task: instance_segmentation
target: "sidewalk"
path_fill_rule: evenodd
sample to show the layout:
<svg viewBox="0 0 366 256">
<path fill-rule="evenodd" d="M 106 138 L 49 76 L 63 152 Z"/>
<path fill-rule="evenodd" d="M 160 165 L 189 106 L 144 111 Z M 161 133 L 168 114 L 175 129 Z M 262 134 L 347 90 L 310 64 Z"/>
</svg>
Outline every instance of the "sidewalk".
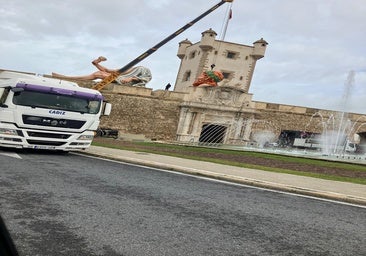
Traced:
<svg viewBox="0 0 366 256">
<path fill-rule="evenodd" d="M 270 172 L 258 170 L 212 163 L 167 156 L 149 153 L 122 150 L 95 146 L 91 147 L 81 153 L 100 157 L 158 168 L 171 170 L 188 174 L 197 175 L 222 180 L 260 187 L 318 197 L 357 204 L 366 205 L 366 185 L 326 180 L 288 174 Z"/>
</svg>

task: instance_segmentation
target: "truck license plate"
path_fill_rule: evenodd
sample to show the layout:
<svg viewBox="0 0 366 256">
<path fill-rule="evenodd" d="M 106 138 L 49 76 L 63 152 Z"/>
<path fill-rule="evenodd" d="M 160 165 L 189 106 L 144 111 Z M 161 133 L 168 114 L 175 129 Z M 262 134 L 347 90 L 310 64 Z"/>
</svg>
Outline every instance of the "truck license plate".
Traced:
<svg viewBox="0 0 366 256">
<path fill-rule="evenodd" d="M 48 146 L 40 145 L 36 145 L 32 147 L 35 149 L 55 149 L 55 147 L 53 146 Z"/>
</svg>

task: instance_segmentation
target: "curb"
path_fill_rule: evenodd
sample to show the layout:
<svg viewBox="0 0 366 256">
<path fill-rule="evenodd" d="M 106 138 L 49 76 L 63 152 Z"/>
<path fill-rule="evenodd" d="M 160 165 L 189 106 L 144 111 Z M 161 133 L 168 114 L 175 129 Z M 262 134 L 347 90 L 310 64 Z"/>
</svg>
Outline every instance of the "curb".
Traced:
<svg viewBox="0 0 366 256">
<path fill-rule="evenodd" d="M 134 164 L 143 165 L 149 167 L 164 169 L 183 173 L 198 176 L 231 182 L 246 185 L 279 191 L 292 193 L 337 201 L 364 206 L 366 206 L 366 198 L 356 197 L 332 192 L 322 191 L 311 189 L 276 183 L 241 177 L 230 175 L 222 174 L 191 168 L 156 162 L 152 161 L 148 161 L 139 159 L 100 153 L 96 153 L 83 151 L 78 153 L 106 159 L 124 162 Z"/>
</svg>

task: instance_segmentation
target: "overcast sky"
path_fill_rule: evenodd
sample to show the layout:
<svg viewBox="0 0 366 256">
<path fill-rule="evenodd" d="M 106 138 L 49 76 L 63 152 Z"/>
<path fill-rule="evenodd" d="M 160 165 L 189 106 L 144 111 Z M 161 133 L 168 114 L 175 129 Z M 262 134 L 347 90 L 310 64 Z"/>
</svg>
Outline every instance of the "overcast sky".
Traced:
<svg viewBox="0 0 366 256">
<path fill-rule="evenodd" d="M 343 110 L 366 114 L 366 0 L 234 0 L 232 7 L 233 15 L 226 32 L 225 41 L 248 45 L 263 37 L 269 43 L 265 57 L 257 62 L 251 86 L 249 92 L 253 94 L 253 100 L 335 110 Z M 111 68 L 120 68 L 220 1 L 218 0 L 70 0 L 57 1 L 46 0 L 0 0 L 0 69 L 7 69 L 45 74 L 56 72 L 68 75 L 82 75 L 95 71 L 90 61 L 101 55 L 109 58 L 105 65 Z M 221 37 L 222 27 L 230 4 L 226 3 L 138 64 L 151 68 L 153 79 L 146 87 L 162 90 L 168 82 L 174 85 L 180 61 L 176 56 L 179 42 L 187 38 L 194 43 L 200 40 L 202 32 L 210 28 L 218 33 L 217 40 Z M 350 85 L 348 105 L 343 104 L 342 96 Z M 351 70 L 355 71 L 353 82 L 346 82 Z"/>
</svg>

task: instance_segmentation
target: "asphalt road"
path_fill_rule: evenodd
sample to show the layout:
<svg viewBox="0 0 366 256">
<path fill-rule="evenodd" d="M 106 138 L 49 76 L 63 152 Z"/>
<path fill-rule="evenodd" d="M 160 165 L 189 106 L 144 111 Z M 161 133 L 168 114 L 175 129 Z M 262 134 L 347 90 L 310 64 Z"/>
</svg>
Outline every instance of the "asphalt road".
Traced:
<svg viewBox="0 0 366 256">
<path fill-rule="evenodd" d="M 284 255 L 366 255 L 365 231 L 366 227 L 366 209 L 361 207 L 308 198 L 208 180 L 136 166 L 71 154 L 61 155 L 48 152 L 24 152 L 0 151 L 0 213 L 6 221 L 8 228 L 21 255 L 75 255 L 79 256 L 108 255 Z"/>
</svg>

